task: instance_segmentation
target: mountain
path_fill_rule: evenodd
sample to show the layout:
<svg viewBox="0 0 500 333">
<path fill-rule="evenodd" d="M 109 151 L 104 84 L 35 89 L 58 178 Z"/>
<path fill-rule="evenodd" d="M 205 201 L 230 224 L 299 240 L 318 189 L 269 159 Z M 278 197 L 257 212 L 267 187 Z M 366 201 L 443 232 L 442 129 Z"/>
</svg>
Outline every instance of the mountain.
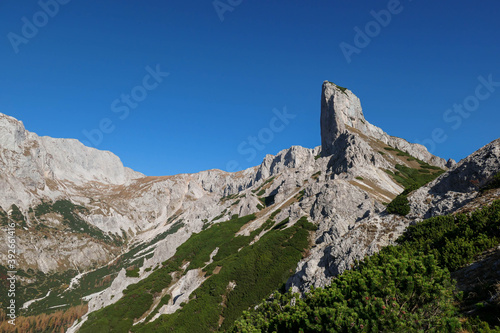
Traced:
<svg viewBox="0 0 500 333">
<path fill-rule="evenodd" d="M 424 219 L 485 205 L 498 198 L 496 192 L 485 197 L 482 190 L 500 170 L 500 139 L 492 142 L 457 164 L 432 155 L 423 146 L 389 135 L 365 119 L 359 99 L 349 90 L 325 80 L 321 95 L 321 146 L 311 149 L 294 146 L 275 155 L 267 155 L 259 166 L 235 173 L 216 170 L 162 177 L 148 177 L 124 167 L 117 156 L 85 146 L 75 140 L 40 137 L 25 130 L 22 123 L 0 113 L 0 220 L 5 227 L 9 220 L 17 223 L 18 268 L 21 287 L 18 297 L 22 316 L 36 316 L 63 309 L 67 315 L 77 306 L 86 305 L 89 311 L 68 331 L 154 331 L 154 327 L 175 327 L 178 332 L 228 329 L 243 311 L 256 304 L 280 287 L 304 293 L 312 287 L 328 286 L 333 278 L 367 256 L 394 242 L 411 225 Z M 6 239 L 0 250 L 1 266 L 6 266 L 8 249 Z M 186 319 L 198 313 L 196 327 L 186 327 Z M 393 208 L 400 209 L 395 203 L 402 202 L 405 214 L 391 214 Z"/>
</svg>

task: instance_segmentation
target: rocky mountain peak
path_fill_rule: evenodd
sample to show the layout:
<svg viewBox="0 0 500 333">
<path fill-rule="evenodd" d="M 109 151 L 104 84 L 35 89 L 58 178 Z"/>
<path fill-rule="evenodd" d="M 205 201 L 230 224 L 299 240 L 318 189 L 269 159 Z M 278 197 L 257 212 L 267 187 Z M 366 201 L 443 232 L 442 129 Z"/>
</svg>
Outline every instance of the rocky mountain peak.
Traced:
<svg viewBox="0 0 500 333">
<path fill-rule="evenodd" d="M 120 185 L 125 184 L 136 178 L 143 177 L 143 175 L 123 166 L 121 160 L 114 154 L 108 151 L 100 151 L 96 149 L 87 147 L 75 139 L 56 139 L 49 137 L 41 137 L 34 133 L 27 131 L 22 122 L 14 118 L 0 113 L 0 167 L 2 171 L 0 175 L 0 187 L 2 191 L 0 195 L 0 206 L 8 207 L 13 202 L 21 206 L 28 206 L 34 198 L 43 193 L 50 197 L 59 195 L 59 191 L 64 187 L 63 182 L 79 185 L 91 182 Z"/>
<path fill-rule="evenodd" d="M 369 123 L 364 116 L 359 98 L 348 89 L 339 86 L 329 81 L 324 81 L 322 86 L 321 105 L 321 128 L 322 156 L 328 156 L 333 154 L 338 151 L 335 147 L 335 143 L 340 136 L 344 133 L 359 134 L 379 141 L 408 153 L 413 156 L 430 164 L 436 166 L 443 168 L 448 168 L 454 165 L 452 160 L 448 161 L 433 155 L 427 151 L 425 146 L 418 144 L 413 144 L 401 138 L 390 136 L 380 128 Z"/>
</svg>

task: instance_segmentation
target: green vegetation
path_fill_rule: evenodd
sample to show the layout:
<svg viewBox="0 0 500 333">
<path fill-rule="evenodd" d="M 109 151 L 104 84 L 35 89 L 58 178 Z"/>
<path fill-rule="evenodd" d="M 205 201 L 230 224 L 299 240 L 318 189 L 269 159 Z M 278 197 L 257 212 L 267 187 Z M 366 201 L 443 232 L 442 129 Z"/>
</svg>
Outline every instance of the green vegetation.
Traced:
<svg viewBox="0 0 500 333">
<path fill-rule="evenodd" d="M 245 312 L 241 320 L 236 323 L 234 332 L 392 332 L 441 331 L 456 331 L 460 324 L 455 316 L 456 310 L 453 306 L 453 287 L 448 271 L 438 266 L 432 256 L 412 258 L 408 253 L 395 251 L 393 255 L 381 254 L 368 258 L 354 270 L 347 271 L 338 278 L 333 280 L 331 285 L 323 289 L 314 289 L 302 299 L 290 292 L 286 294 L 275 293 L 272 301 L 262 303 L 255 312 Z"/>
<path fill-rule="evenodd" d="M 29 283 L 21 286 L 18 280 L 18 286 L 16 294 L 16 304 L 22 304 L 29 300 L 46 296 L 49 290 L 55 290 L 61 287 L 61 285 L 68 285 L 72 277 L 78 273 L 73 270 L 69 270 L 62 273 L 46 274 L 40 271 L 36 272 L 31 269 L 26 270 L 18 269 L 16 274 L 27 280 L 36 280 L 36 283 Z M 38 307 L 38 302 L 33 304 L 29 309 L 31 314 L 47 313 L 47 309 L 52 306 L 63 304 L 56 297 L 52 297 L 48 307 Z M 8 284 L 7 280 L 2 279 L 0 285 L 0 302 L 3 306 L 8 304 L 9 300 L 7 296 Z M 7 276 L 7 268 L 3 266 L 0 266 L 0 276 Z M 81 304 L 80 299 L 77 304 Z M 59 307 L 57 310 L 61 310 Z"/>
<path fill-rule="evenodd" d="M 387 212 L 391 214 L 397 214 L 402 216 L 406 216 L 410 211 L 410 208 L 408 198 L 407 199 L 408 194 L 417 189 L 418 189 L 418 185 L 411 185 L 411 186 L 407 188 L 392 201 L 387 205 Z"/>
<path fill-rule="evenodd" d="M 169 229 L 164 232 L 159 234 L 154 238 L 150 241 L 134 248 L 133 248 L 126 254 L 126 258 L 130 258 L 139 252 L 155 244 L 164 239 L 169 235 L 174 234 L 178 231 L 184 226 L 183 219 L 180 219 L 171 225 Z"/>
<path fill-rule="evenodd" d="M 432 166 L 427 164 L 419 163 L 421 164 L 421 168 L 433 170 L 442 170 L 442 169 L 436 166 Z"/>
<path fill-rule="evenodd" d="M 128 332 L 134 320 L 140 317 L 150 308 L 153 303 L 153 297 L 169 286 L 172 281 L 171 273 L 181 271 L 181 267 L 185 261 L 189 261 L 190 265 L 188 269 L 203 267 L 209 259 L 210 255 L 216 247 L 232 241 L 232 236 L 245 224 L 256 217 L 253 214 L 240 219 L 236 215 L 229 222 L 219 223 L 214 225 L 198 234 L 195 234 L 178 248 L 176 254 L 170 259 L 163 263 L 162 267 L 153 271 L 154 272 L 145 279 L 136 284 L 129 286 L 124 292 L 125 296 L 116 303 L 91 314 L 88 321 L 82 327 L 81 332 L 95 332 L 106 331 Z"/>
<path fill-rule="evenodd" d="M 302 256 L 302 252 L 308 247 L 308 239 L 309 231 L 316 228 L 303 217 L 292 227 L 282 231 L 272 231 L 265 234 L 258 242 L 239 251 L 228 252 L 219 258 L 214 258 L 214 262 L 205 269 L 209 271 L 216 267 L 222 267 L 219 273 L 213 275 L 198 289 L 194 292 L 189 303 L 185 304 L 176 314 L 161 316 L 156 322 L 133 329 L 134 332 L 160 332 L 171 330 L 178 332 L 205 332 L 228 329 L 241 314 L 243 310 L 257 303 L 274 289 L 280 287 L 287 279 Z M 219 329 L 219 320 L 222 316 L 224 320 Z M 231 281 L 234 289 L 228 287 Z M 196 321 L 190 320 L 196 315 Z M 275 258 L 281 258 L 277 262 Z"/>
<path fill-rule="evenodd" d="M 317 160 L 320 158 L 321 158 L 321 154 L 319 154 L 315 156 L 314 159 Z"/>
<path fill-rule="evenodd" d="M 124 290 L 124 296 L 117 302 L 112 305 L 99 310 L 90 314 L 88 319 L 79 331 L 83 333 L 89 332 L 93 333 L 98 332 L 128 332 L 133 323 L 134 319 L 141 317 L 151 306 L 153 302 L 153 295 L 160 292 L 171 283 L 171 278 L 169 270 L 160 270 L 155 271 L 146 279 L 137 284 L 131 285 Z"/>
<path fill-rule="evenodd" d="M 301 190 L 297 195 L 296 197 L 298 201 L 301 201 L 303 198 L 305 194 L 305 190 Z"/>
<path fill-rule="evenodd" d="M 264 189 L 263 189 L 257 193 L 257 196 L 261 196 L 265 194 L 266 190 Z"/>
<path fill-rule="evenodd" d="M 264 208 L 273 205 L 275 202 L 275 194 L 273 194 L 263 198 L 259 198 L 259 199 L 264 207 Z"/>
<path fill-rule="evenodd" d="M 225 209 L 221 214 L 217 216 L 212 219 L 212 222 L 216 221 L 222 218 L 223 218 L 227 211 L 227 209 Z"/>
<path fill-rule="evenodd" d="M 127 277 L 131 277 L 138 278 L 139 276 L 139 267 L 135 267 L 137 268 L 127 269 L 126 271 L 126 275 Z"/>
<path fill-rule="evenodd" d="M 238 240 L 243 239 L 249 242 L 249 237 L 240 236 L 234 237 L 235 234 L 246 224 L 256 218 L 254 214 L 239 218 L 236 214 L 230 221 L 216 224 L 205 230 L 197 234 L 193 234 L 189 239 L 178 248 L 175 255 L 171 259 L 161 264 L 173 268 L 175 272 L 180 269 L 184 262 L 191 262 L 187 270 L 203 267 L 210 259 L 210 254 L 218 247 L 220 248 L 214 260 L 226 250 L 225 248 L 234 248 L 236 243 L 238 248 L 245 244 Z"/>
<path fill-rule="evenodd" d="M 270 219 L 273 220 L 274 220 L 274 219 L 276 216 L 277 215 L 281 212 L 281 209 L 277 209 L 277 210 L 273 212 L 270 216 Z"/>
<path fill-rule="evenodd" d="M 407 196 L 408 194 L 433 180 L 443 173 L 445 171 L 438 167 L 429 165 L 429 164 L 413 157 L 407 153 L 392 147 L 385 147 L 384 149 L 388 151 L 392 151 L 396 152 L 398 156 L 406 156 L 408 161 L 417 161 L 419 165 L 419 168 L 412 168 L 399 164 L 395 165 L 396 171 L 394 172 L 389 170 L 385 170 L 394 180 L 403 185 L 405 189 L 404 192 L 397 196 L 387 207 L 387 212 L 393 214 L 398 214 L 402 216 L 406 216 L 410 212 L 410 208 Z"/>
<path fill-rule="evenodd" d="M 227 330 L 246 308 L 257 303 L 275 289 L 280 288 L 290 275 L 298 262 L 309 245 L 308 236 L 316 228 L 303 217 L 295 225 L 283 230 L 271 230 L 262 236 L 259 241 L 250 246 L 249 243 L 263 230 L 271 228 L 274 222 L 270 219 L 249 236 L 234 236 L 243 226 L 255 218 L 254 214 L 240 218 L 236 215 L 229 221 L 216 224 L 199 233 L 195 234 L 178 248 L 175 255 L 164 263 L 147 278 L 134 285 L 128 287 L 123 298 L 116 303 L 91 314 L 88 321 L 82 327 L 81 332 L 129 332 L 160 332 L 172 330 L 176 332 L 207 332 L 211 330 Z M 133 320 L 144 315 L 152 307 L 154 297 L 158 297 L 162 291 L 171 284 L 171 273 L 182 274 L 193 268 L 202 268 L 208 278 L 190 297 L 190 301 L 174 314 L 162 316 L 151 324 L 144 323 L 132 327 Z M 163 296 L 158 306 L 148 316 L 149 320 L 162 305 L 168 302 L 170 296 Z M 211 264 L 205 267 L 216 247 L 220 248 Z M 180 267 L 188 262 L 189 266 L 184 272 Z M 220 318 L 224 319 L 219 329 Z"/>
<path fill-rule="evenodd" d="M 269 230 L 275 223 L 275 221 L 271 219 L 269 219 L 263 224 L 262 229 L 263 230 Z"/>
<path fill-rule="evenodd" d="M 408 200 L 407 195 L 400 194 L 393 200 L 387 205 L 387 212 L 391 214 L 397 214 L 402 216 L 406 216 L 410 211 L 409 201 Z"/>
<path fill-rule="evenodd" d="M 319 178 L 318 177 L 321 175 L 321 171 L 319 171 L 315 173 L 310 177 L 315 180 Z"/>
<path fill-rule="evenodd" d="M 263 186 L 267 184 L 272 183 L 276 177 L 277 176 L 274 176 L 270 178 L 263 183 Z"/>
<path fill-rule="evenodd" d="M 347 95 L 346 90 L 348 89 L 340 86 L 339 86 L 332 82 L 328 81 L 330 84 L 334 85 L 341 91 L 345 94 Z"/>
<path fill-rule="evenodd" d="M 17 223 L 19 227 L 22 227 L 27 228 L 26 219 L 25 217 L 17 206 L 13 204 L 11 207 L 11 212 L 10 217 L 13 221 Z"/>
<path fill-rule="evenodd" d="M 95 239 L 100 240 L 113 245 L 120 245 L 124 242 L 118 236 L 105 234 L 102 230 L 87 223 L 81 216 L 81 214 L 89 214 L 88 210 L 85 207 L 73 204 L 70 200 L 60 200 L 53 203 L 43 202 L 34 208 L 34 213 L 36 217 L 40 222 L 40 226 L 47 227 L 42 223 L 45 222 L 44 215 L 51 213 L 60 214 L 63 218 L 62 222 L 66 227 L 66 228 L 72 232 L 85 234 Z"/>
<path fill-rule="evenodd" d="M 500 188 L 500 172 L 498 173 L 492 177 L 492 178 L 482 190 L 483 191 L 484 191 L 492 189 Z"/>
<path fill-rule="evenodd" d="M 286 227 L 289 221 L 289 218 L 288 217 L 286 218 L 282 221 L 273 227 L 273 230 L 277 230 L 282 229 Z"/>
<path fill-rule="evenodd" d="M 356 179 L 362 181 L 365 179 L 362 177 L 359 176 L 355 177 Z"/>
<path fill-rule="evenodd" d="M 495 246 L 500 243 L 500 201 L 496 201 L 491 205 L 476 211 L 469 215 L 463 214 L 433 217 L 413 226 L 409 226 L 407 230 L 397 242 L 408 248 L 432 254 L 440 264 L 452 271 L 456 270 L 472 261 L 475 255 Z"/>
<path fill-rule="evenodd" d="M 276 176 L 274 176 L 268 179 L 261 185 L 256 189 L 251 191 L 253 192 L 251 193 L 256 193 L 260 191 L 261 191 L 262 188 L 268 184 L 272 183 L 274 180 Z M 259 194 L 258 196 L 260 196 Z"/>
<path fill-rule="evenodd" d="M 167 305 L 171 297 L 169 294 L 164 295 L 158 304 L 152 312 L 146 318 L 145 322 L 149 322 L 158 312 L 161 308 L 162 306 Z"/>
<path fill-rule="evenodd" d="M 179 220 L 171 225 L 168 230 L 158 235 L 153 239 L 146 243 L 142 243 L 134 247 L 128 252 L 118 257 L 114 262 L 90 272 L 82 276 L 77 284 L 71 289 L 65 290 L 69 285 L 71 278 L 79 273 L 73 270 L 68 270 L 63 273 L 45 274 L 31 270 L 17 272 L 24 275 L 27 280 L 31 280 L 35 282 L 24 285 L 19 290 L 17 302 L 22 303 L 29 300 L 46 296 L 49 290 L 52 290 L 49 296 L 32 304 L 27 311 L 23 311 L 25 315 L 35 315 L 47 312 L 50 307 L 66 304 L 64 307 L 59 307 L 52 309 L 55 311 L 83 304 L 82 303 L 81 297 L 101 291 L 110 286 L 113 280 L 121 269 L 134 266 L 139 267 L 143 266 L 144 256 L 147 257 L 149 252 L 138 256 L 139 252 L 167 237 L 168 235 L 176 233 L 183 225 L 182 220 Z M 8 293 L 1 293 L 0 296 Z"/>
<path fill-rule="evenodd" d="M 8 216 L 6 212 L 0 206 L 0 226 L 8 225 Z"/>
<path fill-rule="evenodd" d="M 229 200 L 235 199 L 239 197 L 239 194 L 237 193 L 234 194 L 222 197 L 220 200 L 220 202 L 223 202 Z"/>
<path fill-rule="evenodd" d="M 499 325 L 500 304 L 477 304 L 475 313 L 480 317 L 466 318 L 470 311 L 460 314 L 459 310 L 470 295 L 463 298 L 456 290 L 449 273 L 471 262 L 475 255 L 500 244 L 500 200 L 469 215 L 435 217 L 410 227 L 397 241 L 399 245 L 385 247 L 377 254 L 367 258 L 332 281 L 329 287 L 313 289 L 302 298 L 289 292 L 284 295 L 276 291 L 269 300 L 262 302 L 256 310 L 245 312 L 235 325 L 234 332 L 395 332 L 456 332 L 460 331 L 479 332 L 491 332 L 489 325 Z M 500 332 L 498 327 L 493 331 Z"/>
<path fill-rule="evenodd" d="M 422 166 L 418 169 L 411 168 L 400 164 L 397 164 L 395 167 L 397 171 L 393 172 L 389 170 L 385 171 L 392 176 L 397 182 L 401 184 L 406 188 L 413 186 L 420 187 L 435 179 L 445 171 L 443 169 L 433 173 L 429 173 L 428 168 L 425 168 Z"/>
</svg>

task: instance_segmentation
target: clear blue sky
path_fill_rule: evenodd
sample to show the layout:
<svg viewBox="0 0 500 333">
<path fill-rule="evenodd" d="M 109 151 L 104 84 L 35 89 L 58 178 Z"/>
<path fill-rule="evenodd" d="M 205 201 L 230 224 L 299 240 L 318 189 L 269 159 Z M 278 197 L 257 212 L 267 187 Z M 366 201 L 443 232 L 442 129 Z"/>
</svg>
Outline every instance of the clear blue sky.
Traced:
<svg viewBox="0 0 500 333">
<path fill-rule="evenodd" d="M 284 1 L 220 0 L 218 15 L 212 0 L 195 1 L 61 0 L 58 9 L 53 6 L 54 0 L 42 0 L 51 15 L 44 14 L 38 0 L 5 0 L 0 3 L 0 111 L 23 121 L 27 129 L 41 135 L 64 138 L 74 138 L 92 144 L 83 132 L 92 133 L 95 147 L 117 153 L 125 165 L 149 175 L 164 175 L 216 168 L 236 170 L 260 164 L 263 157 L 294 145 L 313 147 L 320 145 L 319 121 L 321 84 L 326 79 L 350 89 L 361 99 L 366 118 L 390 134 L 412 141 L 431 139 L 434 153 L 445 158 L 460 159 L 500 136 L 500 87 L 479 88 L 479 98 L 475 97 L 480 76 L 500 83 L 499 2 L 494 0 L 474 2 L 464 1 L 401 0 L 398 7 L 395 1 Z M 375 23 L 371 11 L 378 11 L 392 9 L 389 23 Z M 296 116 L 285 125 L 273 119 L 276 110 L 284 111 Z M 340 46 L 342 42 L 358 48 L 348 63 Z M 355 27 L 372 35 L 370 42 L 355 39 Z M 446 111 L 466 101 L 471 112 Z M 147 74 L 158 66 L 161 73 L 157 82 Z M 436 138 L 431 138 L 434 130 L 439 128 Z M 125 99 L 133 92 L 136 99 Z"/>
</svg>

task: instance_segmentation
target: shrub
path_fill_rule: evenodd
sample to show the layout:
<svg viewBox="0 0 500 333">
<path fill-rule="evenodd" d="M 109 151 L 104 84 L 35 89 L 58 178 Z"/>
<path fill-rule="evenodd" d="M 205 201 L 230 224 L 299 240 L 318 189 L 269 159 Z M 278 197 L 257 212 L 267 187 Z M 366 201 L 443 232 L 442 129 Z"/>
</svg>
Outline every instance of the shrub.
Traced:
<svg viewBox="0 0 500 333">
<path fill-rule="evenodd" d="M 483 189 L 484 190 L 488 190 L 498 188 L 500 188 L 500 172 L 498 173 L 492 177 L 492 178 L 488 183 Z"/>
<path fill-rule="evenodd" d="M 133 268 L 131 269 L 127 269 L 126 272 L 126 276 L 129 277 L 133 277 L 138 278 L 139 276 L 139 268 Z"/>
<path fill-rule="evenodd" d="M 205 270 L 210 273 L 217 267 L 222 267 L 217 274 L 213 274 L 197 289 L 193 293 L 188 303 L 174 314 L 170 315 L 163 315 L 154 323 L 137 325 L 132 328 L 132 332 L 163 332 L 168 331 L 193 333 L 197 332 L 224 331 L 230 328 L 244 310 L 259 303 L 261 299 L 265 297 L 285 283 L 293 271 L 309 244 L 308 240 L 309 232 L 315 230 L 314 226 L 303 217 L 289 228 L 282 230 L 272 230 L 263 235 L 258 242 L 248 245 L 254 236 L 247 237 L 239 236 L 231 238 L 227 236 L 221 241 L 230 243 L 222 244 L 216 244 L 220 249 L 213 261 Z M 230 282 L 234 283 L 234 289 L 227 288 Z M 201 239 L 196 239 L 196 244 L 200 243 Z M 184 245 L 179 246 L 178 253 Z M 234 228 L 235 232 L 239 229 Z"/>
<path fill-rule="evenodd" d="M 409 226 L 406 232 L 398 239 L 398 243 L 416 250 L 417 251 L 425 251 L 433 254 L 442 265 L 453 271 L 471 262 L 476 254 L 500 244 L 500 200 L 490 205 L 476 211 L 469 215 L 463 214 L 433 217 L 415 225 Z"/>
<path fill-rule="evenodd" d="M 321 175 L 321 171 L 319 171 L 315 173 L 310 177 L 315 180 L 319 178 L 318 177 Z"/>
<path fill-rule="evenodd" d="M 431 218 L 408 228 L 404 235 L 397 240 L 398 245 L 385 247 L 379 253 L 367 258 L 349 271 L 332 280 L 331 285 L 324 288 L 313 289 L 300 298 L 298 294 L 277 292 L 252 310 L 244 312 L 233 328 L 233 332 L 457 332 L 500 332 L 498 327 L 490 331 L 489 324 L 498 325 L 498 316 L 492 316 L 489 323 L 476 318 L 460 318 L 457 306 L 461 304 L 461 294 L 456 292 L 449 270 L 455 270 L 471 262 L 475 255 L 500 244 L 500 200 L 469 215 L 445 216 Z M 472 315 L 481 315 L 481 311 L 489 311 L 482 301 Z M 465 315 L 470 315 L 470 308 L 464 308 Z"/>
<path fill-rule="evenodd" d="M 233 332 L 365 332 L 456 331 L 460 326 L 453 303 L 454 287 L 448 271 L 440 267 L 432 255 L 416 257 L 404 251 L 393 251 L 393 253 L 378 254 L 368 258 L 355 269 L 346 272 L 332 282 L 330 286 L 311 290 L 304 298 L 290 292 L 283 294 L 276 292 L 270 300 L 260 304 L 256 311 L 244 312 L 241 319 L 236 322 Z"/>
<path fill-rule="evenodd" d="M 273 220 L 274 220 L 274 219 L 276 216 L 277 215 L 281 212 L 281 209 L 277 209 L 277 210 L 273 212 L 270 216 L 270 219 Z"/>
<path fill-rule="evenodd" d="M 402 216 L 406 216 L 410 211 L 410 208 L 408 199 L 406 195 L 402 194 L 400 194 L 392 201 L 387 205 L 387 212 L 391 214 L 397 214 Z"/>
</svg>

